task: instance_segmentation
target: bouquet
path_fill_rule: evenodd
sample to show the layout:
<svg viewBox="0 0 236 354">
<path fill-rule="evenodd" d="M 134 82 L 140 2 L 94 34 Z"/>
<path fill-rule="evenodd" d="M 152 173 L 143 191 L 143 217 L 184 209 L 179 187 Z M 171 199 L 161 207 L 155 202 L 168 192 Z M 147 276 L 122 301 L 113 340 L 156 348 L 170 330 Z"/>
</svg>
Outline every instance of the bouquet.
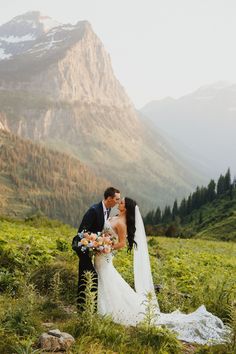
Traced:
<svg viewBox="0 0 236 354">
<path fill-rule="evenodd" d="M 81 251 L 84 252 L 88 250 L 90 253 L 95 254 L 103 253 L 107 254 L 112 252 L 112 246 L 113 246 L 116 239 L 111 229 L 105 229 L 101 232 L 95 233 L 91 233 L 84 230 L 82 232 L 78 233 L 79 238 L 78 247 L 81 247 Z"/>
</svg>

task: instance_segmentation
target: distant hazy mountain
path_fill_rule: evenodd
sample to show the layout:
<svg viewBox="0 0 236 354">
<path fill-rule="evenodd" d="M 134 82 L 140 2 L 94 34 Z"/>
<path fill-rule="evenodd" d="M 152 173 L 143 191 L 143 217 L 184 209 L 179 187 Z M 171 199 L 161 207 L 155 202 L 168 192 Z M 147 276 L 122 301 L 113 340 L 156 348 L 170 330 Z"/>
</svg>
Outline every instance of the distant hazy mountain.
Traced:
<svg viewBox="0 0 236 354">
<path fill-rule="evenodd" d="M 236 127 L 236 84 L 231 84 L 223 82 L 218 82 L 211 85 L 202 87 L 191 94 L 182 97 L 178 99 L 168 98 L 157 101 L 152 101 L 142 108 L 141 112 L 154 123 L 156 127 L 160 128 L 163 132 L 167 133 L 169 137 L 173 139 L 174 144 L 180 145 L 182 150 L 186 147 L 188 157 L 199 161 L 201 159 L 207 171 L 216 176 L 217 176 L 229 167 L 236 174 L 236 160 L 235 156 L 236 150 L 236 141 L 235 137 Z"/>
<path fill-rule="evenodd" d="M 42 29 L 42 16 L 38 13 L 33 12 L 18 17 L 0 28 L 1 38 L 11 38 L 11 28 L 15 28 L 12 37 L 19 33 L 23 36 L 34 36 L 24 49 L 14 54 L 13 46 L 10 52 L 11 56 L 0 61 L 0 128 L 44 144 L 70 154 L 76 157 L 95 171 L 96 175 L 104 177 L 127 194 L 134 198 L 145 208 L 172 202 L 177 197 L 181 197 L 192 189 L 202 178 L 195 173 L 195 168 L 190 167 L 177 157 L 165 139 L 152 127 L 140 118 L 121 85 L 114 75 L 110 58 L 99 39 L 93 31 L 91 25 L 86 21 L 79 22 L 75 25 L 51 25 L 52 29 Z M 32 30 L 35 26 L 39 29 L 32 35 Z"/>
</svg>

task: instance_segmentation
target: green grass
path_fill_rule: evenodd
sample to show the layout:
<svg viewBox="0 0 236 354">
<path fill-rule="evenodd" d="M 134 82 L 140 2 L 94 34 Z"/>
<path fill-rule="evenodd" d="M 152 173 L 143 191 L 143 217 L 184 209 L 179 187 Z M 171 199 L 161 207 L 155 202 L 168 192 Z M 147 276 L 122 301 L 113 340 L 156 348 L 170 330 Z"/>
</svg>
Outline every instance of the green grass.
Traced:
<svg viewBox="0 0 236 354">
<path fill-rule="evenodd" d="M 224 219 L 220 221 L 216 221 L 215 223 L 210 223 L 205 230 L 198 232 L 196 236 L 197 238 L 214 239 L 229 241 L 235 241 L 236 239 L 236 211 L 235 211 L 230 215 L 228 216 Z"/>
<path fill-rule="evenodd" d="M 2 218 L 0 224 L 0 335 L 4 340 L 0 346 L 0 352 L 6 353 L 13 353 L 12 348 L 30 348 L 36 350 L 37 338 L 44 329 L 43 322 L 54 322 L 54 327 L 72 332 L 76 338 L 76 343 L 70 353 L 158 353 L 176 353 L 181 352 L 179 343 L 169 331 L 160 332 L 160 330 L 140 327 L 134 328 L 127 328 L 113 323 L 109 318 L 103 319 L 95 314 L 89 326 L 88 317 L 78 317 L 76 313 L 75 299 L 76 293 L 78 259 L 71 249 L 70 245 L 76 229 L 56 221 L 48 220 L 44 218 L 33 218 L 26 221 L 7 220 Z M 226 322 L 236 323 L 233 305 L 236 297 L 236 244 L 232 242 L 223 242 L 189 239 L 177 239 L 161 237 L 150 237 L 148 242 L 154 281 L 162 287 L 158 296 L 161 312 L 169 312 L 178 308 L 186 312 L 190 312 L 205 303 L 207 309 L 221 318 Z M 115 267 L 129 283 L 133 286 L 133 274 L 132 257 L 125 249 L 118 252 L 114 260 Z M 235 349 L 232 339 L 231 346 L 221 346 L 217 348 L 197 347 L 204 353 L 232 353 Z"/>
</svg>

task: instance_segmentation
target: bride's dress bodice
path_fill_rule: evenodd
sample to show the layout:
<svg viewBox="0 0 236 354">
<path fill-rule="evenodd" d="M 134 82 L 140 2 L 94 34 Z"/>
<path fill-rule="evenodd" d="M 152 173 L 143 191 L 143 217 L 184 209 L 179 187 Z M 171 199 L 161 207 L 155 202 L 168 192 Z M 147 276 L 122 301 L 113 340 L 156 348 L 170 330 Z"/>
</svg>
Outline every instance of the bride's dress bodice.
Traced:
<svg viewBox="0 0 236 354">
<path fill-rule="evenodd" d="M 114 321 L 126 325 L 136 325 L 143 320 L 146 309 L 146 295 L 135 292 L 125 280 L 121 276 L 115 268 L 112 261 L 113 255 L 110 253 L 96 255 L 94 261 L 94 265 L 98 275 L 98 312 L 102 315 L 111 315 Z M 203 344 L 210 343 L 210 344 L 224 341 L 224 336 L 228 330 L 220 319 L 207 311 L 204 305 L 200 306 L 195 312 L 188 314 L 182 313 L 178 310 L 168 314 L 161 313 L 159 309 L 156 297 L 155 296 L 156 310 L 156 315 L 154 321 L 156 326 L 164 325 L 173 331 L 177 333 L 178 338 L 187 342 Z M 118 237 L 112 228 L 109 219 L 103 227 L 111 229 L 118 241 Z"/>
<path fill-rule="evenodd" d="M 103 267 L 107 267 L 106 266 L 108 263 L 112 262 L 113 254 L 114 253 L 107 253 L 109 254 L 102 253 L 96 255 L 94 261 L 95 268 L 97 272 Z M 113 229 L 110 222 L 110 219 L 109 219 L 105 222 L 104 227 L 104 229 L 108 229 L 112 235 L 113 237 L 113 242 L 117 243 L 118 241 L 118 236 Z"/>
</svg>

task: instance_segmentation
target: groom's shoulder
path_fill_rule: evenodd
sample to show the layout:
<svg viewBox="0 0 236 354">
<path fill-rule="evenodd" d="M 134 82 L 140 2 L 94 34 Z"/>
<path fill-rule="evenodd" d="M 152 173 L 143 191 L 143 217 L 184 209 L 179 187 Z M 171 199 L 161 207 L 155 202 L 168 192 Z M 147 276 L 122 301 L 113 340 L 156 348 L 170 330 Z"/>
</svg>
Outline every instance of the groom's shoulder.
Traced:
<svg viewBox="0 0 236 354">
<path fill-rule="evenodd" d="M 102 202 L 98 202 L 100 203 L 93 204 L 93 205 L 89 208 L 93 210 L 97 210 L 101 208 L 102 208 Z"/>
</svg>

